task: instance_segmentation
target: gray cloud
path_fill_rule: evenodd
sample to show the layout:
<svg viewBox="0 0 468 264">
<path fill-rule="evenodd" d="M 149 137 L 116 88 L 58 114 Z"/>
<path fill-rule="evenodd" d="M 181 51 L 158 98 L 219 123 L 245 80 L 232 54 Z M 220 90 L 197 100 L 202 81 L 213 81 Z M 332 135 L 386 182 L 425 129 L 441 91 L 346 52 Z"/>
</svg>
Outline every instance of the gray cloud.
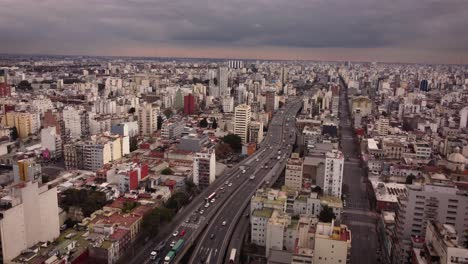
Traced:
<svg viewBox="0 0 468 264">
<path fill-rule="evenodd" d="M 466 31 L 468 24 L 468 0 L 447 0 L 443 1 L 429 0 L 277 0 L 230 0 L 174 0 L 170 1 L 132 0 L 0 0 L 2 7 L 0 11 L 0 52 L 27 52 L 78 53 L 104 50 L 113 46 L 131 47 L 159 45 L 199 46 L 203 45 L 220 46 L 258 47 L 267 46 L 310 48 L 379 48 L 400 47 L 444 50 L 457 49 L 464 52 L 468 51 L 468 35 Z"/>
</svg>

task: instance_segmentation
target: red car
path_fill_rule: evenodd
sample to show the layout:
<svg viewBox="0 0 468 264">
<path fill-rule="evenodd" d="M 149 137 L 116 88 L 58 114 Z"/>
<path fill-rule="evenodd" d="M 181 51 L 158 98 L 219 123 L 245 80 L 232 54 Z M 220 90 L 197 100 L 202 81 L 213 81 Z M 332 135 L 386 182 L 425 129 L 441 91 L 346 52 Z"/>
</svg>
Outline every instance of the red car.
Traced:
<svg viewBox="0 0 468 264">
<path fill-rule="evenodd" d="M 186 231 L 184 230 L 183 229 L 180 233 L 180 235 L 181 237 L 185 235 Z"/>
</svg>

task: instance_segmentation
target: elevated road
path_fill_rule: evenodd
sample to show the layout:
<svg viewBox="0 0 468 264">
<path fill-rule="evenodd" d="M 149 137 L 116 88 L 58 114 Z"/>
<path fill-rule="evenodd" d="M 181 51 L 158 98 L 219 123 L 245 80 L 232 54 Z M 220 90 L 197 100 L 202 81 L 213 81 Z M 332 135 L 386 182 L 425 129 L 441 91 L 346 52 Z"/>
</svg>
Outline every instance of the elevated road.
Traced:
<svg viewBox="0 0 468 264">
<path fill-rule="evenodd" d="M 295 124 L 295 116 L 301 106 L 301 100 L 296 100 L 289 103 L 285 109 L 279 112 L 272 121 L 267 139 L 268 145 L 264 146 L 259 150 L 262 155 L 259 160 L 255 160 L 243 179 L 241 188 L 236 189 L 212 217 L 210 222 L 201 234 L 196 244 L 191 257 L 189 263 L 228 263 L 230 252 L 228 248 L 232 239 L 240 239 L 232 235 L 239 222 L 245 227 L 245 219 L 249 215 L 245 213 L 252 196 L 259 187 L 272 184 L 283 171 L 285 167 L 287 159 L 291 154 L 296 132 L 294 128 Z M 255 179 L 249 180 L 250 175 L 255 175 Z M 235 260 L 238 261 L 238 253 Z"/>
</svg>

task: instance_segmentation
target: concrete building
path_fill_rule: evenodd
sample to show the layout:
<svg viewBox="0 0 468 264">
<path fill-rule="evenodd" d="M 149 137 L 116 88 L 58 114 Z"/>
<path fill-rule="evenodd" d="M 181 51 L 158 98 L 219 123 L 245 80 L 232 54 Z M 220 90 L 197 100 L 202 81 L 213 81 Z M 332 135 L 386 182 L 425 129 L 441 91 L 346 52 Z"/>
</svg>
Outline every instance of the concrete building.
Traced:
<svg viewBox="0 0 468 264">
<path fill-rule="evenodd" d="M 15 127 L 18 133 L 18 137 L 22 139 L 26 138 L 31 135 L 36 134 L 39 130 L 41 122 L 40 123 L 40 118 L 38 113 L 21 112 L 7 112 L 2 119 L 2 125 L 9 127 Z"/>
<path fill-rule="evenodd" d="M 207 187 L 215 180 L 216 168 L 216 160 L 215 151 L 214 150 L 204 153 L 199 152 L 195 154 L 193 161 L 193 181 L 201 190 Z"/>
<path fill-rule="evenodd" d="M 313 264 L 341 264 L 350 262 L 351 238 L 351 232 L 346 225 L 335 226 L 333 220 L 332 223 L 318 223 L 316 227 L 315 239 L 314 256 Z"/>
<path fill-rule="evenodd" d="M 381 136 L 387 136 L 389 132 L 389 120 L 386 118 L 384 118 L 380 117 L 376 124 L 377 126 L 377 133 Z"/>
<path fill-rule="evenodd" d="M 54 241 L 60 234 L 58 202 L 57 197 L 57 188 L 48 189 L 47 185 L 39 187 L 37 182 L 27 182 L 11 186 L 10 194 L 5 196 L 0 199 L 0 224 L 1 246 L 3 261 L 5 263 L 10 263 L 17 256 L 27 249 L 34 246 L 40 242 Z"/>
<path fill-rule="evenodd" d="M 412 259 L 412 264 L 425 264 L 438 263 L 442 264 L 459 263 L 468 263 L 468 248 L 460 243 L 460 238 L 453 226 L 446 224 L 442 224 L 438 222 L 429 221 L 426 228 L 424 243 L 420 248 L 413 242 Z"/>
<path fill-rule="evenodd" d="M 271 114 L 273 114 L 277 108 L 277 103 L 276 92 L 274 91 L 268 91 L 266 92 L 265 111 Z"/>
<path fill-rule="evenodd" d="M 293 251 L 297 237 L 297 220 L 292 220 L 290 215 L 280 211 L 274 210 L 266 225 L 265 236 L 266 237 L 265 242 L 266 256 L 269 256 L 270 250 L 280 250 Z"/>
<path fill-rule="evenodd" d="M 78 141 L 67 144 L 64 145 L 64 155 L 65 165 L 67 169 L 80 169 L 92 171 L 96 171 L 102 168 L 105 164 L 119 159 L 123 156 L 129 153 L 129 138 L 116 135 L 105 134 L 98 136 L 94 136 L 90 139 L 85 141 Z"/>
<path fill-rule="evenodd" d="M 161 133 L 161 137 L 164 139 L 176 139 L 180 137 L 181 137 L 183 131 L 185 126 L 185 124 L 183 121 L 167 120 L 162 124 Z"/>
<path fill-rule="evenodd" d="M 460 111 L 460 122 L 459 127 L 460 129 L 465 128 L 467 127 L 468 123 L 468 106 L 463 108 Z"/>
<path fill-rule="evenodd" d="M 424 183 L 416 185 L 407 185 L 405 193 L 398 198 L 398 209 L 396 213 L 394 240 L 395 242 L 393 254 L 393 263 L 402 263 L 410 261 L 411 251 L 411 237 L 424 237 L 427 225 L 429 220 L 452 225 L 457 233 L 462 234 L 468 231 L 466 224 L 466 215 L 468 215 L 468 196 L 466 192 L 458 189 L 445 175 L 439 174 L 434 174 L 425 178 Z M 460 238 L 462 244 L 467 238 Z"/>
<path fill-rule="evenodd" d="M 236 107 L 235 106 L 234 128 L 234 134 L 235 134 L 241 137 L 243 145 L 244 144 L 248 142 L 248 135 L 251 119 L 251 108 L 249 105 L 243 104 Z"/>
<path fill-rule="evenodd" d="M 224 67 L 220 67 L 218 70 L 218 75 L 217 77 L 219 89 L 219 96 L 222 97 L 226 96 L 230 96 L 230 93 L 228 85 L 228 75 L 229 73 L 228 68 Z"/>
<path fill-rule="evenodd" d="M 263 138 L 263 122 L 253 121 L 251 121 L 250 126 L 250 133 L 249 138 L 250 142 L 254 143 L 259 144 L 262 142 Z"/>
<path fill-rule="evenodd" d="M 157 119 L 159 112 L 159 108 L 147 103 L 143 103 L 145 104 L 140 105 L 140 107 L 138 110 L 138 120 L 139 130 L 140 134 L 146 136 L 150 135 L 155 131 L 157 130 Z"/>
<path fill-rule="evenodd" d="M 344 161 L 344 157 L 341 151 L 337 150 L 333 150 L 326 153 L 325 158 L 325 172 L 323 182 L 318 182 L 318 185 L 322 188 L 324 195 L 334 196 L 337 197 L 341 197 L 342 191 L 343 175 Z"/>
<path fill-rule="evenodd" d="M 195 111 L 196 106 L 195 105 L 195 97 L 191 94 L 187 94 L 189 95 L 184 96 L 184 114 L 189 115 L 193 114 Z"/>
<path fill-rule="evenodd" d="M 41 165 L 35 162 L 34 159 L 23 159 L 25 160 L 20 160 L 15 163 L 17 164 L 13 164 L 13 169 L 14 183 L 24 182 L 31 181 L 35 181 L 41 183 L 42 181 L 42 172 Z"/>
<path fill-rule="evenodd" d="M 286 186 L 295 190 L 300 191 L 302 188 L 303 178 L 302 180 L 303 174 L 303 160 L 304 159 L 300 158 L 299 153 L 292 153 L 290 159 L 289 157 L 286 164 L 285 179 L 285 186 Z"/>
<path fill-rule="evenodd" d="M 41 131 L 41 144 L 44 149 L 48 150 L 50 154 L 50 158 L 61 158 L 62 156 L 62 141 L 60 135 L 57 134 L 57 130 L 55 127 L 51 126 L 52 127 L 43 128 Z"/>
<path fill-rule="evenodd" d="M 82 136 L 86 136 L 86 115 L 83 110 L 79 110 L 73 107 L 69 106 L 68 106 L 64 108 L 62 112 L 64 124 L 65 124 L 65 128 L 69 130 L 70 132 L 70 136 L 73 138 L 78 139 L 82 137 Z M 89 122 L 88 120 L 88 124 L 89 126 Z"/>
<path fill-rule="evenodd" d="M 234 110 L 234 98 L 230 96 L 227 96 L 222 98 L 222 108 L 224 113 L 232 113 Z"/>
<path fill-rule="evenodd" d="M 113 125 L 112 125 L 111 129 L 111 133 L 113 134 L 117 134 L 121 136 L 128 136 L 131 138 L 138 135 L 139 133 L 139 126 L 137 121 L 132 121 L 130 122 L 124 122 Z"/>
</svg>

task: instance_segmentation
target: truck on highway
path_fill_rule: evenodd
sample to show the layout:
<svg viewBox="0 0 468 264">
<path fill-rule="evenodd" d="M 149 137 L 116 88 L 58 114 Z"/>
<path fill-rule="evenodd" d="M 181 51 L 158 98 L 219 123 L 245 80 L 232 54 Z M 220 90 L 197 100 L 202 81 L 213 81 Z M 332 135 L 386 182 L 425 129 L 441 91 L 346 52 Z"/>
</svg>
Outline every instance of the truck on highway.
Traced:
<svg viewBox="0 0 468 264">
<path fill-rule="evenodd" d="M 278 150 L 278 154 L 281 154 L 281 150 Z"/>
<path fill-rule="evenodd" d="M 255 175 L 251 175 L 249 178 L 250 180 L 254 180 L 255 179 Z"/>
<path fill-rule="evenodd" d="M 164 264 L 170 264 L 175 257 L 176 255 L 176 253 L 173 250 L 169 251 L 169 252 L 164 259 Z"/>
<path fill-rule="evenodd" d="M 229 261 L 229 263 L 235 263 L 236 253 L 237 250 L 234 248 L 231 250 Z"/>
</svg>

